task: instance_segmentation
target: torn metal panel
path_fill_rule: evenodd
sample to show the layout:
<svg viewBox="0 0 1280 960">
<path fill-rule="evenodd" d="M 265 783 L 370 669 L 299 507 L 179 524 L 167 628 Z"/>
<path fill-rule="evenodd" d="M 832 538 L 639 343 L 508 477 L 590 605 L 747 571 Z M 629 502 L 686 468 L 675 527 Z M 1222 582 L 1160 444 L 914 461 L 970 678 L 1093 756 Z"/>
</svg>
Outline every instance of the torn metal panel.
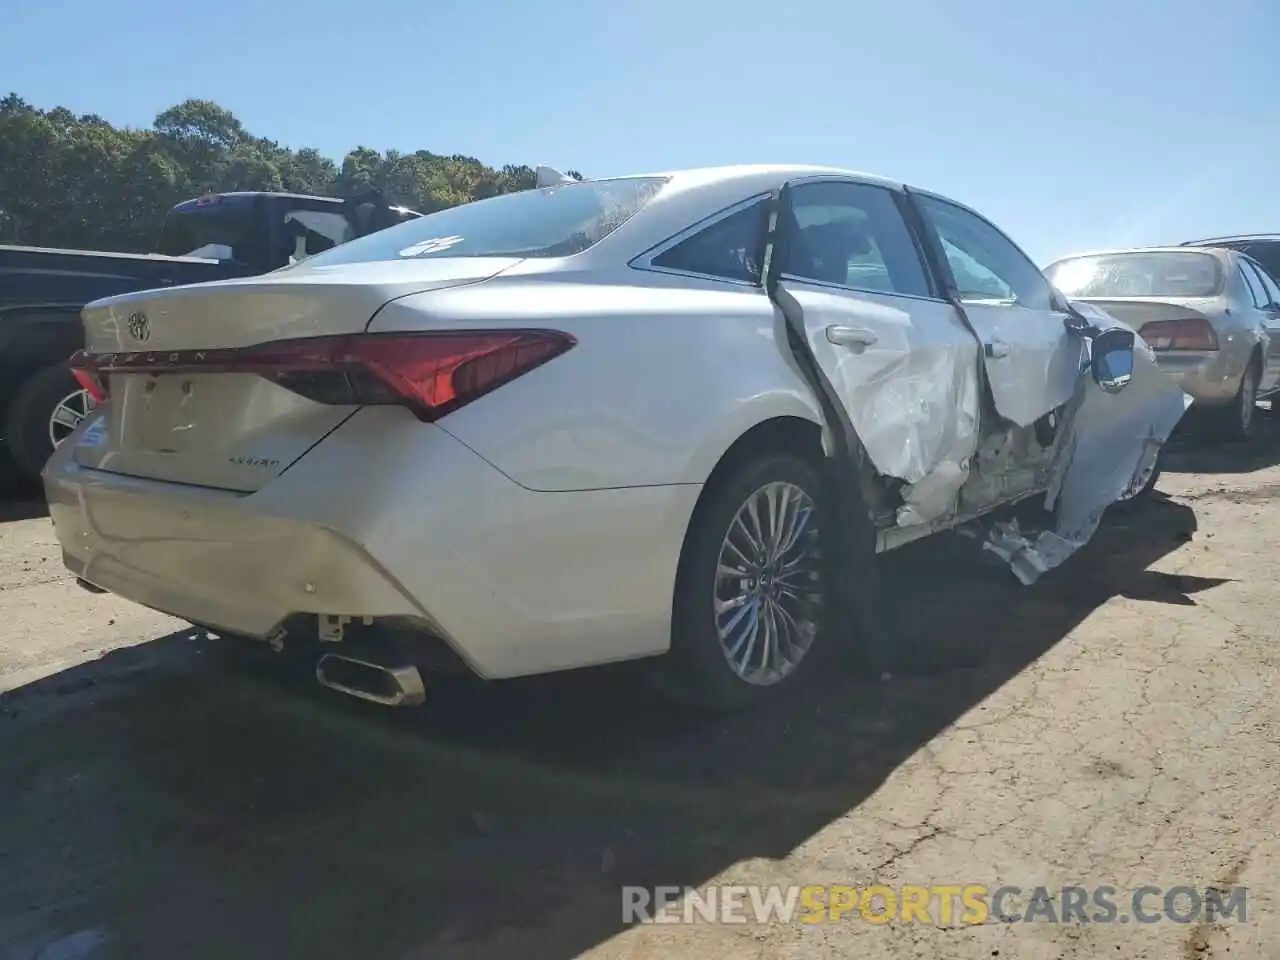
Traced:
<svg viewBox="0 0 1280 960">
<path fill-rule="evenodd" d="M 961 492 L 959 505 L 961 513 L 983 512 L 995 504 L 1005 503 L 1041 492 L 1044 488 L 1047 465 L 1053 449 L 1053 440 L 1042 440 L 1036 429 L 1003 425 L 983 438 L 973 461 L 971 480 Z M 1060 417 L 1052 413 L 1048 418 L 1055 437 L 1060 426 Z"/>
<path fill-rule="evenodd" d="M 829 389 L 833 406 L 848 418 L 852 433 L 879 474 L 919 485 L 942 463 L 965 464 L 976 450 L 981 398 L 980 346 L 947 302 L 833 288 L 788 277 L 776 292 L 796 314 L 796 339 L 803 335 L 815 367 L 828 386 L 815 385 L 821 396 Z"/>
<path fill-rule="evenodd" d="M 902 492 L 903 504 L 897 509 L 896 520 L 898 526 L 910 526 L 922 524 L 944 517 L 953 515 L 956 511 L 960 489 L 964 486 L 970 475 L 969 465 L 967 461 L 943 461 L 918 483 L 907 486 Z"/>
<path fill-rule="evenodd" d="M 1049 529 L 1024 534 L 1014 523 L 994 524 L 984 546 L 1004 558 L 1020 581 L 1028 585 L 1060 564 L 1091 539 L 1108 507 L 1140 488 L 1154 468 L 1161 448 L 1189 406 L 1192 399 L 1157 368 L 1154 354 L 1140 338 L 1134 337 L 1132 371 L 1122 379 L 1093 376 L 1087 364 L 1065 416 L 1046 497 L 1046 508 L 1053 510 L 1054 522 Z M 1109 329 L 1130 329 L 1095 307 L 1079 303 L 1078 309 L 1102 333 Z M 1109 384 L 1110 390 L 1099 385 L 1098 378 Z M 1091 349 L 1096 338 L 1087 336 Z"/>
<path fill-rule="evenodd" d="M 926 489 L 953 484 L 957 468 L 967 473 L 969 461 L 977 448 L 980 406 L 978 347 L 947 315 L 947 336 L 927 329 L 922 333 L 905 326 L 891 332 L 898 334 L 892 341 L 885 335 L 879 344 L 861 353 L 839 356 L 834 366 L 835 379 L 849 398 L 848 407 L 857 433 L 869 458 L 880 473 Z"/>
<path fill-rule="evenodd" d="M 963 303 L 966 314 L 983 346 L 983 359 L 995 407 L 1001 416 L 1020 427 L 1028 427 L 1044 415 L 1068 403 L 1074 392 L 1081 360 L 1081 342 L 1063 326 L 1061 316 L 1051 311 L 1014 307 L 1007 301 L 987 302 L 966 298 Z"/>
</svg>

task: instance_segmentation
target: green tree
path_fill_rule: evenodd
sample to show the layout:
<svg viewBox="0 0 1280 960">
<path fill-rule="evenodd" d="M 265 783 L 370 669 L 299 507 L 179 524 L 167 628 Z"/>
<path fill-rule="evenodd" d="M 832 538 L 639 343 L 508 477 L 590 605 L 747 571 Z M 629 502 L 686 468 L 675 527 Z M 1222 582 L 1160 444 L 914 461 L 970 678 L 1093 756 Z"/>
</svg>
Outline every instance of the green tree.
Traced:
<svg viewBox="0 0 1280 960">
<path fill-rule="evenodd" d="M 238 190 L 278 190 L 343 198 L 371 188 L 379 190 L 391 201 L 427 213 L 485 197 L 534 187 L 537 175 L 529 165 L 489 166 L 472 157 L 419 150 L 409 154 L 357 146 L 337 163 L 312 148 L 292 149 L 250 133 L 234 115 L 211 100 L 189 99 L 159 113 L 149 129 L 118 128 L 96 115 L 76 116 L 65 108 L 37 109 L 15 94 L 0 99 L 0 242 L 128 251 L 151 250 L 168 210 L 178 202 L 207 192 Z"/>
</svg>

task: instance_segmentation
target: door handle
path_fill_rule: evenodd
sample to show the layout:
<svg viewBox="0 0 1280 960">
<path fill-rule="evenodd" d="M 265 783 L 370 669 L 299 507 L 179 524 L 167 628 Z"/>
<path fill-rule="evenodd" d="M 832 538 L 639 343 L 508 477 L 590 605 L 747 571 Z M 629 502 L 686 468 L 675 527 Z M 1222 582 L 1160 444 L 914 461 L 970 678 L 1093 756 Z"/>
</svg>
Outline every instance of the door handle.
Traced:
<svg viewBox="0 0 1280 960">
<path fill-rule="evenodd" d="M 1008 357 L 1010 352 L 1010 348 L 1008 344 L 1000 341 L 995 341 L 985 344 L 985 353 L 986 357 L 996 359 Z"/>
<path fill-rule="evenodd" d="M 878 337 L 873 331 L 863 328 L 835 325 L 826 327 L 826 336 L 829 342 L 836 345 L 854 348 L 863 348 L 873 345 L 878 342 Z"/>
</svg>

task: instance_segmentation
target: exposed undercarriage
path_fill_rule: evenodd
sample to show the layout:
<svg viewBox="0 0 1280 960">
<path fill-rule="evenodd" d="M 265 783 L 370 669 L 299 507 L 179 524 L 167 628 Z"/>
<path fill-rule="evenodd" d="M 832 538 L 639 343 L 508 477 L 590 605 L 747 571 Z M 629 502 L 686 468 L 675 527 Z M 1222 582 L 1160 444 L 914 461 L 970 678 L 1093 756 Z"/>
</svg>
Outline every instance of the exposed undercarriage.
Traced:
<svg viewBox="0 0 1280 960">
<path fill-rule="evenodd" d="M 985 422 L 992 426 L 985 430 L 972 457 L 968 461 L 942 463 L 920 483 L 910 485 L 899 479 L 876 474 L 867 484 L 876 526 L 880 529 L 920 527 L 929 531 L 989 510 L 994 506 L 1012 503 L 1045 491 L 1066 410 L 1058 408 L 1025 428 L 990 413 Z"/>
</svg>

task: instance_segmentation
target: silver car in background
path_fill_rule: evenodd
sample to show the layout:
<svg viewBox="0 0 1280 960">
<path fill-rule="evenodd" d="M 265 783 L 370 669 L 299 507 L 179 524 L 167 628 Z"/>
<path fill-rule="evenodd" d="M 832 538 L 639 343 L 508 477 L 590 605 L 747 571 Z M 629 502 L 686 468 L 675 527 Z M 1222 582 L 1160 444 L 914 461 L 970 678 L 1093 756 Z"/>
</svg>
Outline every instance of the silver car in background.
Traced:
<svg viewBox="0 0 1280 960">
<path fill-rule="evenodd" d="M 1160 368 L 1175 378 L 1200 408 L 1208 408 L 1216 434 L 1226 439 L 1245 439 L 1252 434 L 1256 401 L 1280 390 L 1280 286 L 1251 258 L 1230 248 L 1180 247 L 1102 251 L 1070 256 L 1052 263 L 1045 271 L 1052 283 L 1070 299 L 1092 303 L 1135 328 L 1155 352 Z"/>
</svg>

